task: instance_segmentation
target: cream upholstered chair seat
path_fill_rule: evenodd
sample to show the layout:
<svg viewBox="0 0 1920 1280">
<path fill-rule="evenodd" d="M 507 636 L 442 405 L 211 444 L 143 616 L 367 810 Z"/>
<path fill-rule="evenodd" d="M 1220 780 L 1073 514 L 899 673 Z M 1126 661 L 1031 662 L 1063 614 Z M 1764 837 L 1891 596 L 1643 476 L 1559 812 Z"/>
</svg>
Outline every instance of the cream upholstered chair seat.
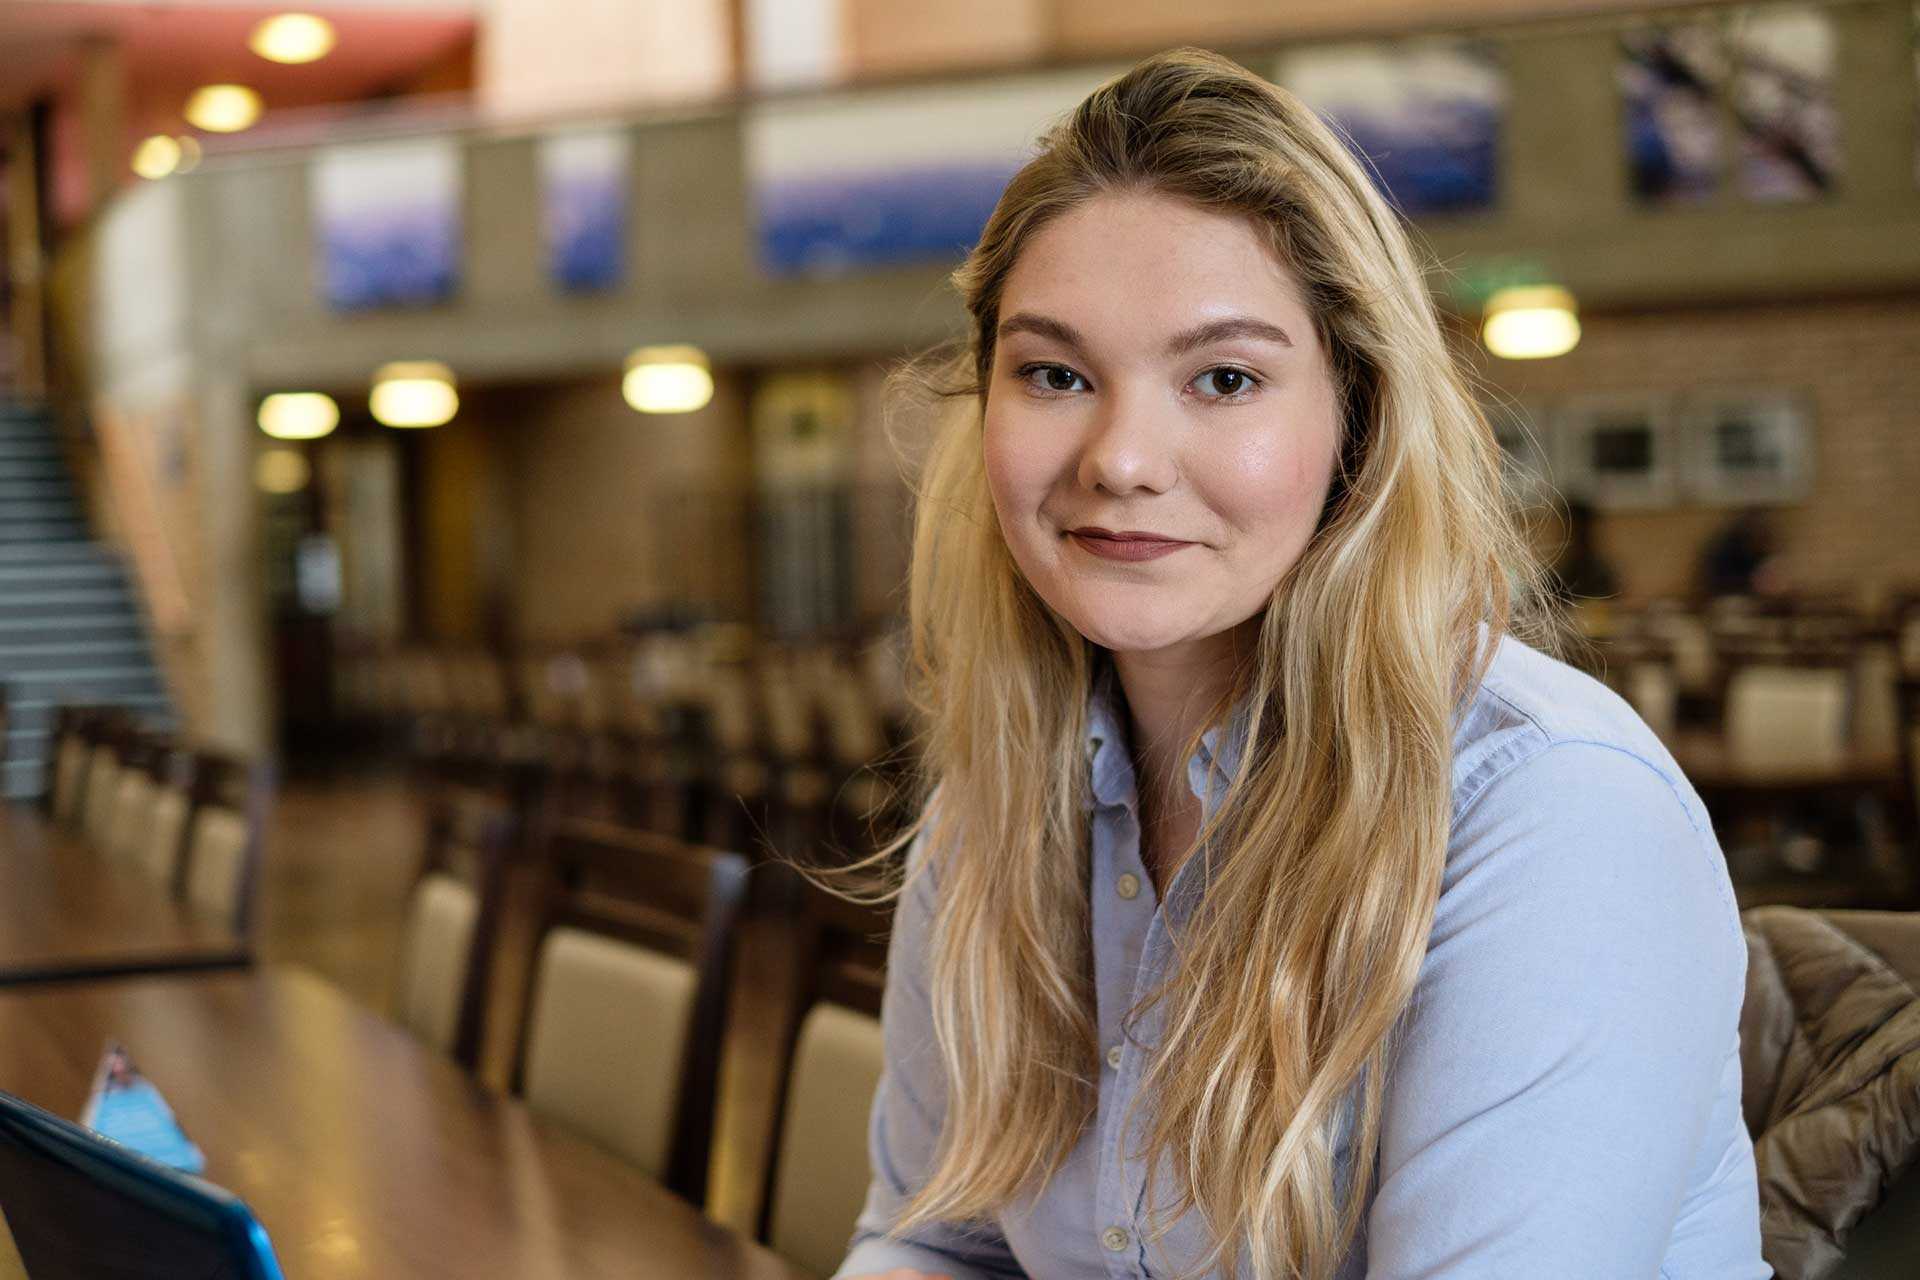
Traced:
<svg viewBox="0 0 1920 1280">
<path fill-rule="evenodd" d="M 104 850 L 108 839 L 117 797 L 117 783 L 121 770 L 118 754 L 110 745 L 96 745 L 89 756 L 81 821 L 82 834 L 96 850 Z"/>
<path fill-rule="evenodd" d="M 79 732 L 69 731 L 62 736 L 56 756 L 53 784 L 53 815 L 60 824 L 71 828 L 80 823 L 89 761 L 89 748 Z"/>
<path fill-rule="evenodd" d="M 550 930 L 540 949 L 528 1027 L 523 1092 L 530 1107 L 607 1146 L 655 1178 L 665 1177 L 698 981 L 697 968 L 685 960 L 611 937 L 573 927 Z"/>
<path fill-rule="evenodd" d="M 403 932 L 404 941 L 395 1006 L 396 1019 L 422 1041 L 444 1053 L 453 1052 L 473 939 L 480 913 L 478 891 L 448 873 L 432 872 L 422 878 L 414 888 Z"/>
<path fill-rule="evenodd" d="M 137 863 L 146 836 L 158 790 L 157 785 L 145 771 L 137 768 L 122 769 L 117 781 L 113 807 L 104 848 L 105 853 L 116 862 Z"/>
<path fill-rule="evenodd" d="M 194 813 L 186 857 L 186 898 L 190 908 L 203 915 L 237 922 L 246 884 L 248 846 L 251 835 L 245 816 L 226 807 L 206 806 Z"/>
<path fill-rule="evenodd" d="M 595 1140 L 696 1206 L 706 1203 L 718 1073 L 737 920 L 747 892 L 748 866 L 745 857 L 602 821 L 562 818 L 546 828 L 539 854 L 546 896 L 529 961 L 530 991 L 513 1085 L 535 1111 Z"/>
<path fill-rule="evenodd" d="M 870 1103 L 883 1069 L 884 1047 L 879 1019 L 830 1003 L 818 1003 L 809 1011 L 801 1027 L 793 1058 L 769 1217 L 769 1244 L 782 1255 L 822 1275 L 831 1274 L 843 1260 L 870 1182 L 867 1142 Z"/>
<path fill-rule="evenodd" d="M 1730 679 L 1726 697 L 1726 731 L 1728 750 L 1735 760 L 1749 767 L 1780 768 L 1822 767 L 1836 764 L 1846 756 L 1849 673 L 1841 668 L 1807 668 L 1753 665 L 1738 672 Z"/>
<path fill-rule="evenodd" d="M 156 786 L 149 809 L 148 821 L 139 834 L 139 844 L 133 855 L 133 862 L 155 882 L 172 885 L 180 866 L 186 826 L 191 810 L 191 800 L 184 791 L 168 786 Z"/>
</svg>

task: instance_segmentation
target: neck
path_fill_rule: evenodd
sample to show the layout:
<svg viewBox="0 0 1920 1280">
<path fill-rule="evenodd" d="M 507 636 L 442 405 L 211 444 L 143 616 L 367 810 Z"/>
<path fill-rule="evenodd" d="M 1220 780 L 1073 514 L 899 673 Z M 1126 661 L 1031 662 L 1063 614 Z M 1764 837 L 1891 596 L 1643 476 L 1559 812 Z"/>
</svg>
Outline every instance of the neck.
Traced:
<svg viewBox="0 0 1920 1280">
<path fill-rule="evenodd" d="M 1198 832 L 1202 806 L 1187 784 L 1187 762 L 1190 743 L 1207 727 L 1210 716 L 1230 692 L 1237 663 L 1250 638 L 1231 632 L 1155 652 L 1114 652 L 1114 666 L 1127 706 L 1133 761 L 1138 782 L 1144 860 L 1161 890 Z"/>
</svg>

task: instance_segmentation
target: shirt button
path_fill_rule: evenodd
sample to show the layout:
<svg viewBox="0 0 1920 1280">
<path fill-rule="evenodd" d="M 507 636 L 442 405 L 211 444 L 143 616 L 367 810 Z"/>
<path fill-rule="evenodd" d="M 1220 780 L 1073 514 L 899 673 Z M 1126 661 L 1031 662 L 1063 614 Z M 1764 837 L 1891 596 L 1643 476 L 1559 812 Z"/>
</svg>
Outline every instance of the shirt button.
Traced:
<svg viewBox="0 0 1920 1280">
<path fill-rule="evenodd" d="M 1113 1226 L 1103 1230 L 1101 1237 L 1101 1243 L 1108 1250 L 1112 1252 L 1119 1252 L 1125 1250 L 1129 1243 L 1129 1234 L 1124 1228 Z"/>
<path fill-rule="evenodd" d="M 1124 873 L 1118 879 L 1116 885 L 1117 892 L 1122 899 L 1133 900 L 1140 891 L 1140 882 L 1138 877 L 1131 873 Z"/>
<path fill-rule="evenodd" d="M 1122 1058 L 1122 1049 L 1120 1045 L 1116 1044 L 1107 1049 L 1106 1060 L 1109 1067 L 1117 1070 L 1121 1066 Z"/>
</svg>

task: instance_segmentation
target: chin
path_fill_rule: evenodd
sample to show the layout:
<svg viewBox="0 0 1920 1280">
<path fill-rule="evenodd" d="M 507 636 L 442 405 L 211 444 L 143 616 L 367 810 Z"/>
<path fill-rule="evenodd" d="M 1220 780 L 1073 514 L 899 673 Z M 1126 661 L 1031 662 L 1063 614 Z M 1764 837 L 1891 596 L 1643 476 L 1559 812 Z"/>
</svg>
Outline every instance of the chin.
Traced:
<svg viewBox="0 0 1920 1280">
<path fill-rule="evenodd" d="M 1194 639 L 1194 613 L 1164 608 L 1132 609 L 1110 606 L 1093 608 L 1078 607 L 1059 610 L 1064 618 L 1088 641 L 1114 652 L 1149 652 L 1161 650 Z"/>
</svg>

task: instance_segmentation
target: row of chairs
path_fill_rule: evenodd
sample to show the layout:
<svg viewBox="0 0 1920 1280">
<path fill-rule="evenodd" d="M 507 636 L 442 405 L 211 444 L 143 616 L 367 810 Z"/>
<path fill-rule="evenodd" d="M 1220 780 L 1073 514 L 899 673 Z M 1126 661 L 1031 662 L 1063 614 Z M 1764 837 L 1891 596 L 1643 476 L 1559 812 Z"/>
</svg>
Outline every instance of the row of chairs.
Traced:
<svg viewBox="0 0 1920 1280">
<path fill-rule="evenodd" d="M 274 784 L 270 765 L 187 745 L 145 731 L 123 711 L 114 707 L 64 706 L 55 710 L 53 782 L 43 801 L 57 825 L 78 836 L 108 860 L 143 872 L 164 892 L 209 919 L 221 921 L 242 938 L 250 938 L 266 814 Z"/>
<path fill-rule="evenodd" d="M 733 978 L 733 941 L 754 871 L 742 857 L 592 820 L 571 819 L 535 835 L 532 865 L 540 879 L 528 991 L 519 1016 L 512 1085 L 532 1109 L 623 1156 L 695 1204 L 704 1202 L 719 1054 Z M 885 1057 L 879 1020 L 888 922 L 884 913 L 817 892 L 808 894 L 792 957 L 803 986 L 783 1038 L 783 1071 L 759 1226 L 760 1238 L 793 1262 L 820 1275 L 831 1274 L 842 1259 L 868 1185 L 867 1120 Z M 407 924 L 398 1014 L 403 1022 L 472 1069 L 489 974 L 495 960 L 506 874 L 519 837 L 508 811 L 443 802 L 434 809 L 427 855 Z M 1887 1172 L 1888 1200 L 1853 1229 L 1848 1251 L 1882 1259 L 1911 1257 L 1917 1174 Z M 1878 933 L 1898 971 L 1908 977 L 1920 942 L 1920 917 L 1910 913 L 1825 912 L 1834 926 Z M 1750 1100 L 1746 1117 L 1763 1160 L 1824 1095 L 1783 1090 L 1764 1107 Z M 1743 1038 L 1743 1069 L 1754 1079 L 1778 1077 L 1781 1035 Z M 1797 1222 L 1805 1206 L 1782 1202 L 1778 1179 L 1762 1177 L 1759 1194 L 1770 1221 Z M 1745 913 L 1748 936 L 1783 916 Z M 1838 1149 L 1819 1155 L 1835 1167 L 1849 1167 L 1850 1154 Z M 1833 1177 L 1822 1195 L 1841 1200 L 1848 1194 Z M 1906 1274 L 1869 1268 L 1847 1274 Z"/>
<path fill-rule="evenodd" d="M 436 781 L 498 788 L 519 796 L 527 812 L 548 808 L 595 814 L 722 848 L 865 847 L 900 824 L 905 766 L 897 648 L 884 642 L 860 650 L 750 645 L 732 629 L 717 628 L 705 636 L 662 635 L 523 655 L 518 661 L 459 647 L 370 650 L 342 659 L 343 687 L 353 692 L 345 708 L 366 737 L 403 742 L 418 771 Z"/>
<path fill-rule="evenodd" d="M 719 1077 L 742 926 L 754 875 L 785 874 L 785 868 L 751 868 L 743 856 L 592 818 L 564 818 L 528 831 L 515 811 L 494 797 L 443 789 L 430 804 L 425 851 L 403 930 L 394 1016 L 422 1040 L 477 1071 L 492 988 L 502 967 L 510 886 L 526 886 L 529 950 L 517 956 L 526 978 L 509 1075 L 511 1086 L 534 1111 L 607 1147 L 697 1206 L 706 1204 Z M 825 1275 L 838 1265 L 866 1191 L 866 1113 L 883 1061 L 878 1020 L 888 916 L 809 888 L 784 934 L 803 987 L 785 1026 L 773 1155 L 761 1200 L 760 1235 L 776 1252 Z"/>
<path fill-rule="evenodd" d="M 1604 634 L 1595 635 L 1594 659 L 1601 673 L 1636 702 L 1656 729 L 1734 729 L 1734 714 L 1753 672 L 1821 672 L 1820 682 L 1837 693 L 1823 696 L 1830 709 L 1816 736 L 1824 743 L 1839 735 L 1866 753 L 1888 754 L 1893 750 L 1897 684 L 1920 677 L 1920 600 L 1899 599 L 1888 608 L 1861 613 L 1827 600 L 1759 601 L 1744 597 L 1725 597 L 1697 606 L 1661 600 L 1637 609 L 1610 609 Z"/>
</svg>

